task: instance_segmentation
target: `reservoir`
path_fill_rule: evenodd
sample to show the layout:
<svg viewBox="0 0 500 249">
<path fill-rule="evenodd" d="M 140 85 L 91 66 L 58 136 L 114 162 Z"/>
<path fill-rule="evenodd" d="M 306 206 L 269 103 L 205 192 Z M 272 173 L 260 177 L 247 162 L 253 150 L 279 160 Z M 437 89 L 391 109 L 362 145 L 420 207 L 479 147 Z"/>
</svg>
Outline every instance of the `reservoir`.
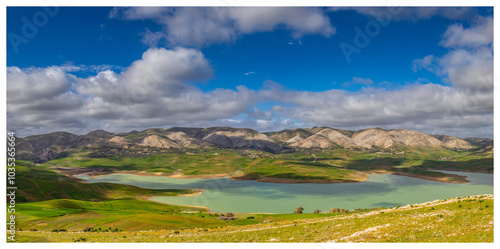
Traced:
<svg viewBox="0 0 500 249">
<path fill-rule="evenodd" d="M 468 184 L 444 183 L 397 175 L 370 175 L 368 180 L 358 183 L 307 183 L 293 184 L 271 183 L 251 181 L 233 181 L 228 178 L 204 179 L 182 179 L 163 176 L 141 176 L 129 174 L 114 174 L 101 176 L 91 179 L 86 175 L 78 175 L 78 177 L 92 183 L 97 182 L 118 183 L 153 189 L 206 189 L 203 193 L 197 196 L 181 197 L 152 197 L 152 201 L 178 205 L 206 206 L 213 212 L 256 213 L 292 213 L 299 206 L 304 207 L 304 213 L 311 213 L 316 209 L 325 212 L 332 208 L 345 208 L 351 210 L 359 208 L 388 207 L 411 204 L 462 196 L 484 194 L 493 194 L 493 174 L 440 171 L 454 174 L 467 176 Z"/>
</svg>

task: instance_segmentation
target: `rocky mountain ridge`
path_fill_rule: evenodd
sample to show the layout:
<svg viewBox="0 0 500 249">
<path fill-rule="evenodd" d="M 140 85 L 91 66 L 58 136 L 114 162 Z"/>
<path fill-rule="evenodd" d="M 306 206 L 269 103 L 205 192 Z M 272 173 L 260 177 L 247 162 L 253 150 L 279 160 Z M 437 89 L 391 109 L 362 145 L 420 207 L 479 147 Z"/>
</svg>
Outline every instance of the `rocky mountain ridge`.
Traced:
<svg viewBox="0 0 500 249">
<path fill-rule="evenodd" d="M 17 150 L 20 159 L 43 162 L 62 156 L 69 150 L 78 148 L 95 149 L 104 148 L 117 152 L 132 149 L 146 151 L 153 149 L 151 153 L 173 150 L 194 150 L 208 148 L 222 148 L 244 150 L 259 150 L 274 153 L 315 149 L 335 149 L 342 148 L 352 150 L 366 150 L 377 151 L 390 149 L 415 148 L 434 148 L 458 150 L 467 150 L 475 147 L 469 142 L 460 138 L 444 135 L 430 135 L 415 131 L 400 129 L 387 130 L 376 128 L 354 131 L 335 129 L 328 127 L 300 128 L 267 133 L 261 133 L 251 129 L 226 127 L 194 128 L 175 127 L 166 129 L 148 129 L 140 132 L 136 131 L 125 133 L 112 133 L 101 130 L 93 131 L 85 135 L 77 135 L 65 132 L 57 132 L 18 138 L 17 143 Z M 474 139 L 475 144 L 481 144 L 478 139 Z M 492 143 L 482 141 L 492 148 Z"/>
</svg>

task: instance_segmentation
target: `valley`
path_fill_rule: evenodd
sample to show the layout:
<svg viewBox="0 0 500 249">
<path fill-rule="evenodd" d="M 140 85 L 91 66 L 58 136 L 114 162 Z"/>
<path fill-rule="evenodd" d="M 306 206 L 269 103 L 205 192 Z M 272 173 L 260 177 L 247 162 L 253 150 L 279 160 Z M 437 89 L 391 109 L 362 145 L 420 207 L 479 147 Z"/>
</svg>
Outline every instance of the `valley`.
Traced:
<svg viewBox="0 0 500 249">
<path fill-rule="evenodd" d="M 87 242 L 166 241 L 178 242 L 187 241 L 267 242 L 426 241 L 466 241 L 474 237 L 474 241 L 492 241 L 491 235 L 477 236 L 478 230 L 459 231 L 451 227 L 457 222 L 493 226 L 485 220 L 492 215 L 493 139 L 463 139 L 441 135 L 432 135 L 406 130 L 384 130 L 376 128 L 359 131 L 348 131 L 322 127 L 263 133 L 248 129 L 218 127 L 204 129 L 196 128 L 148 129 L 140 132 L 118 133 L 95 131 L 85 135 L 77 135 L 61 132 L 18 138 L 17 172 L 19 179 L 18 217 L 19 241 Z M 421 231 L 419 235 L 407 237 L 409 230 L 394 236 L 367 235 L 380 230 L 389 232 L 399 228 L 393 225 L 406 217 L 414 217 L 414 231 Z M 430 229 L 425 222 L 431 222 L 428 217 L 438 217 L 448 232 L 443 233 Z M 414 203 L 431 201 L 435 199 L 447 200 L 434 207 L 442 207 L 444 211 L 432 211 Z M 464 198 L 481 200 L 467 202 L 466 209 L 455 209 L 460 200 L 447 198 L 474 196 Z M 306 207 L 303 214 L 291 214 L 298 205 Z M 234 219 L 221 219 L 222 214 L 234 215 Z M 346 231 L 337 229 L 344 225 L 354 226 Z M 334 208 L 345 210 L 341 212 L 328 212 Z M 319 230 L 311 230 L 311 224 L 318 225 Z M 370 220 L 361 218 L 370 213 Z M 395 208 L 411 204 L 403 209 Z"/>
</svg>

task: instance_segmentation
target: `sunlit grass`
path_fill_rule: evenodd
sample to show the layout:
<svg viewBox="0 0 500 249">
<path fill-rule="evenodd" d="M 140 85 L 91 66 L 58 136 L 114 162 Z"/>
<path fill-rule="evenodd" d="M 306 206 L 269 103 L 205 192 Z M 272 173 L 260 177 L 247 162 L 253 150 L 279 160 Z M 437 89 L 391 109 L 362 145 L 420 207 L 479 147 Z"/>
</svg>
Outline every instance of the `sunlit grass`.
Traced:
<svg viewBox="0 0 500 249">
<path fill-rule="evenodd" d="M 379 209 L 354 213 L 331 214 L 326 217 L 322 214 L 313 215 L 293 214 L 287 214 L 287 219 L 281 219 L 277 216 L 268 215 L 265 220 L 259 219 L 259 223 L 247 225 L 239 225 L 226 221 L 222 227 L 203 228 L 201 224 L 196 228 L 155 230 L 129 231 L 107 233 L 71 232 L 22 231 L 17 234 L 21 241 L 37 241 L 72 242 L 81 238 L 85 238 L 85 242 L 493 242 L 493 195 L 482 195 L 444 200 L 387 209 Z"/>
</svg>

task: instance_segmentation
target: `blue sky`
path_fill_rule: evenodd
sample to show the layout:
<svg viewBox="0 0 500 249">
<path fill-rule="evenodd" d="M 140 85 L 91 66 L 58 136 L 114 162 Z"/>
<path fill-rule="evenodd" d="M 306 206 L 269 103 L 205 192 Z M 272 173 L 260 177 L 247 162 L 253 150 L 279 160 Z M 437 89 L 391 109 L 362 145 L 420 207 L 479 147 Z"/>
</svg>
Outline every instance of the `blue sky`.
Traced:
<svg viewBox="0 0 500 249">
<path fill-rule="evenodd" d="M 8 127 L 24 135 L 63 130 L 81 134 L 97 128 L 113 131 L 139 130 L 152 127 L 193 126 L 201 127 L 216 126 L 246 127 L 264 131 L 301 127 L 324 126 L 354 130 L 376 126 L 389 129 L 401 128 L 466 137 L 474 136 L 493 137 L 493 67 L 492 60 L 493 8 L 484 8 L 303 8 L 148 8 L 66 7 L 54 9 L 50 12 L 43 8 L 7 7 L 7 71 L 8 105 Z M 362 47 L 356 45 L 357 28 L 371 40 Z M 352 46 L 359 52 L 346 57 L 341 44 Z M 27 25 L 35 25 L 37 31 L 29 30 L 33 35 L 26 33 Z M 390 18 L 381 20 L 381 13 L 389 14 Z"/>
</svg>

